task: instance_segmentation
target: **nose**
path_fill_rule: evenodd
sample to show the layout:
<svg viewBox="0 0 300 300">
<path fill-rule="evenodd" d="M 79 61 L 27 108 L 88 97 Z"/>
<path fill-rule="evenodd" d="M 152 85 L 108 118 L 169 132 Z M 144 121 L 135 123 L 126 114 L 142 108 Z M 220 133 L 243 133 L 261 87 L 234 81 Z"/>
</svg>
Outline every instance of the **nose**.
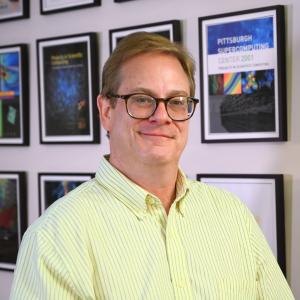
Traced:
<svg viewBox="0 0 300 300">
<path fill-rule="evenodd" d="M 159 125 L 163 125 L 163 124 L 172 122 L 172 120 L 168 115 L 164 101 L 159 101 L 159 103 L 156 109 L 154 114 L 149 118 L 149 122 L 154 122 L 158 124 Z"/>
</svg>

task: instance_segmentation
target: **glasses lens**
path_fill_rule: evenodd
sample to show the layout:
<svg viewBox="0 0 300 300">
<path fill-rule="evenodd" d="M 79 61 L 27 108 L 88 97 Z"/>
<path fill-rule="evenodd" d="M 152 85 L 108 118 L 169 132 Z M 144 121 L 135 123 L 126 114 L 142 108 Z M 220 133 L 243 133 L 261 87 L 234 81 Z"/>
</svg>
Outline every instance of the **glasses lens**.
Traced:
<svg viewBox="0 0 300 300">
<path fill-rule="evenodd" d="M 138 118 L 148 118 L 153 112 L 155 108 L 156 103 L 154 99 L 151 96 L 142 94 L 136 94 L 129 97 L 127 103 L 127 109 L 131 116 Z"/>
<path fill-rule="evenodd" d="M 169 100 L 167 105 L 167 109 L 170 116 L 172 118 L 176 120 L 183 120 L 187 119 L 192 115 L 194 107 L 194 101 L 186 97 L 178 96 L 180 97 L 175 97 Z"/>
</svg>

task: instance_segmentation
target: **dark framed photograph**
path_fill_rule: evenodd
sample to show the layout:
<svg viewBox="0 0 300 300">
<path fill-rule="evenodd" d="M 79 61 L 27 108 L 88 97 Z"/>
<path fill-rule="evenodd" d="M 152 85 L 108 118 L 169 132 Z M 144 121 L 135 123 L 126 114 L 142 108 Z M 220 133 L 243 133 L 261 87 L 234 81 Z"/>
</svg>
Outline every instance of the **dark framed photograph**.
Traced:
<svg viewBox="0 0 300 300">
<path fill-rule="evenodd" d="M 283 175 L 265 174 L 197 174 L 197 180 L 212 186 L 226 190 L 237 196 L 248 208 L 254 216 L 266 239 L 284 274 L 286 273 L 285 233 L 284 210 L 284 198 Z"/>
<path fill-rule="evenodd" d="M 4 0 L 0 0 L 0 22 L 11 21 L 19 19 L 29 18 L 29 0 L 22 0 L 14 1 Z"/>
<path fill-rule="evenodd" d="M 16 264 L 17 256 L 22 237 L 27 228 L 27 194 L 25 172 L 9 172 L 1 171 L 0 174 L 0 270 L 14 271 Z"/>
<path fill-rule="evenodd" d="M 23 146 L 29 145 L 29 112 L 28 73 L 28 60 L 27 45 L 23 44 L 4 46 L 0 47 L 0 146 Z"/>
<path fill-rule="evenodd" d="M 95 174 L 89 173 L 38 173 L 39 187 L 39 209 L 40 215 L 53 203 L 60 198 L 64 196 L 83 183 L 95 177 Z"/>
<path fill-rule="evenodd" d="M 60 1 L 54 0 L 40 0 L 40 8 L 41 14 L 49 14 L 54 13 L 63 12 L 76 9 L 88 8 L 89 7 L 100 6 L 101 4 L 101 0 L 58 0 Z"/>
<path fill-rule="evenodd" d="M 99 91 L 98 68 L 97 37 L 95 33 L 87 33 L 78 35 L 58 37 L 47 39 L 37 40 L 39 92 L 40 120 L 40 143 L 100 143 L 100 123 L 97 114 L 97 106 L 96 99 Z"/>
<path fill-rule="evenodd" d="M 202 143 L 287 141 L 286 83 L 285 33 L 284 6 L 279 5 L 268 7 L 199 18 L 200 77 L 201 103 L 201 123 Z"/>
<path fill-rule="evenodd" d="M 147 24 L 129 27 L 115 29 L 109 30 L 110 44 L 110 54 L 114 50 L 117 44 L 125 37 L 130 34 L 135 32 L 139 32 L 143 31 L 158 34 L 167 38 L 172 41 L 181 42 L 181 38 L 180 21 L 178 20 L 172 20 L 156 23 Z"/>
</svg>

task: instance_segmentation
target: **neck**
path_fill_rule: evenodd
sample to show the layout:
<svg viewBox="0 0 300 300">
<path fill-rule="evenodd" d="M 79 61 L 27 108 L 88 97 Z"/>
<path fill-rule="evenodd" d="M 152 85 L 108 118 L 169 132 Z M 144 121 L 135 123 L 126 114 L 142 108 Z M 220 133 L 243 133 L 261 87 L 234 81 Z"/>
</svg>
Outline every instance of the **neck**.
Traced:
<svg viewBox="0 0 300 300">
<path fill-rule="evenodd" d="M 178 170 L 178 162 L 174 163 L 158 164 L 150 164 L 138 162 L 129 162 L 125 160 L 121 160 L 112 154 L 111 153 L 109 160 L 111 164 L 133 182 L 159 199 L 168 214 L 172 204 L 176 197 L 176 182 Z"/>
</svg>

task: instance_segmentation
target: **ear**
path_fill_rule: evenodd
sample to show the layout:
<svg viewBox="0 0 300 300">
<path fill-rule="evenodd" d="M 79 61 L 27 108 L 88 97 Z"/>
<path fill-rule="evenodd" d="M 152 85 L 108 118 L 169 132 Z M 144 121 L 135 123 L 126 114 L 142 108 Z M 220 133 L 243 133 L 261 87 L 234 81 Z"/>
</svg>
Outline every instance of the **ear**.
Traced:
<svg viewBox="0 0 300 300">
<path fill-rule="evenodd" d="M 102 125 L 106 131 L 110 131 L 111 127 L 111 112 L 112 108 L 110 104 L 110 102 L 108 98 L 100 94 L 97 98 L 97 104 L 99 112 L 100 120 Z"/>
</svg>

